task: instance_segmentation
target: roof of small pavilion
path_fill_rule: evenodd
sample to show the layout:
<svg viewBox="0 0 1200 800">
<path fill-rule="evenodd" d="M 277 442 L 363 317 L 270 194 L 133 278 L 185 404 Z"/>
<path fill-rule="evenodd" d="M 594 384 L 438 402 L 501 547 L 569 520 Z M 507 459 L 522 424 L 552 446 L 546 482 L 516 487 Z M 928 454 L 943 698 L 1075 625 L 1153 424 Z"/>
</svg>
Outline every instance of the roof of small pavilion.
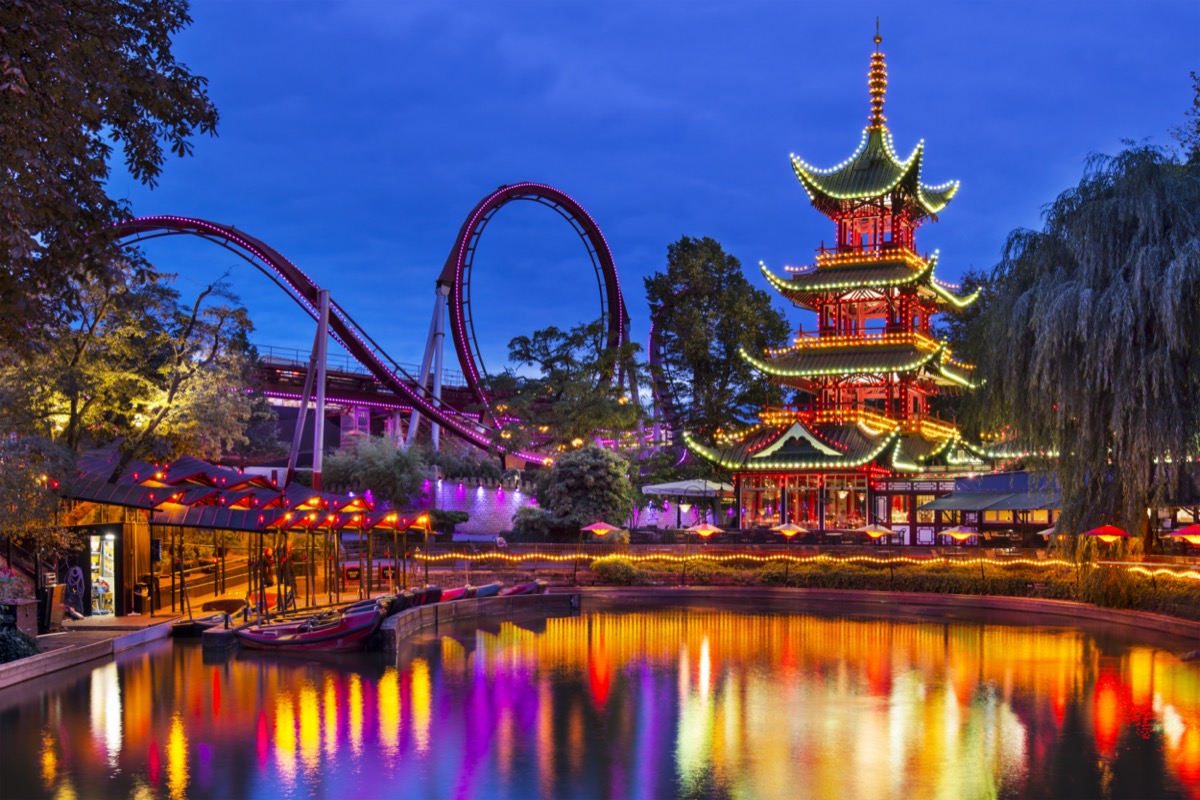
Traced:
<svg viewBox="0 0 1200 800">
<path fill-rule="evenodd" d="M 66 499 L 141 509 L 150 512 L 151 524 L 238 531 L 337 529 L 356 526 L 372 530 L 402 530 L 427 524 L 429 518 L 420 511 L 400 512 L 376 509 L 368 499 L 360 495 L 322 492 L 295 483 L 279 491 L 264 476 L 246 475 L 234 469 L 212 465 L 189 456 L 167 464 L 132 462 L 115 481 L 117 459 L 93 457 L 79 460 L 76 476 L 63 487 Z"/>
</svg>

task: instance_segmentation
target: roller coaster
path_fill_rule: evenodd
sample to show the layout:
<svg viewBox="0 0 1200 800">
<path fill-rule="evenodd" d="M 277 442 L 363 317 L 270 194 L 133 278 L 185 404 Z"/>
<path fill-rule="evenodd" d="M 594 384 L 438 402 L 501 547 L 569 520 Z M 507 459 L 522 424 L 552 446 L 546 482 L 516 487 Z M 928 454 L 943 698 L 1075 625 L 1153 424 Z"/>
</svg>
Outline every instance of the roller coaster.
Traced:
<svg viewBox="0 0 1200 800">
<path fill-rule="evenodd" d="M 491 408 L 492 402 L 471 310 L 470 279 L 476 251 L 484 229 L 500 209 L 514 201 L 531 201 L 546 206 L 563 217 L 580 237 L 594 266 L 609 348 L 618 348 L 629 338 L 629 319 L 611 251 L 594 219 L 573 198 L 548 185 L 528 182 L 502 186 L 482 199 L 470 212 L 460 229 L 435 285 L 434 312 L 422 365 L 415 376 L 393 359 L 317 282 L 278 251 L 258 239 L 230 225 L 182 216 L 150 216 L 123 221 L 116 229 L 116 238 L 127 245 L 166 236 L 187 235 L 204 239 L 225 248 L 262 272 L 319 324 L 303 400 L 311 398 L 312 367 L 319 367 L 316 394 L 320 426 L 325 388 L 325 337 L 331 337 L 385 389 L 411 410 L 407 443 L 412 444 L 422 417 L 430 421 L 435 444 L 441 427 L 459 438 L 495 454 L 532 462 L 549 463 L 544 454 L 518 450 L 509 452 L 502 443 Z M 467 413 L 441 398 L 442 350 L 446 310 L 450 319 L 450 332 L 466 384 L 482 412 Z M 632 398 L 638 398 L 631 371 L 621 370 L 615 379 L 628 383 Z"/>
</svg>

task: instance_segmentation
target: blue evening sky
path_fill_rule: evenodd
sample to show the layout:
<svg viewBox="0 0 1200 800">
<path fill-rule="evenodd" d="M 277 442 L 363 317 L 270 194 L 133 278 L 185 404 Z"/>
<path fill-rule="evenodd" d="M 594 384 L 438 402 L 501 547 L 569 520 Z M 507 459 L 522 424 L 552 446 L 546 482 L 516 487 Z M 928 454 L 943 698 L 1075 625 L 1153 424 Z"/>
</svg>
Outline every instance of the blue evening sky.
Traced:
<svg viewBox="0 0 1200 800">
<path fill-rule="evenodd" d="M 649 325 L 642 278 L 664 268 L 666 246 L 683 235 L 714 237 L 741 260 L 752 283 L 767 289 L 756 265 L 807 264 L 833 225 L 811 208 L 788 163 L 789 152 L 823 167 L 838 163 L 856 148 L 868 111 L 866 80 L 876 15 L 880 15 L 889 75 L 886 115 L 901 155 L 926 140 L 925 182 L 963 181 L 959 194 L 937 222 L 917 233 L 920 250 L 941 249 L 940 276 L 953 281 L 964 269 L 992 267 L 1010 229 L 1039 224 L 1040 208 L 1079 179 L 1088 154 L 1117 152 L 1124 138 L 1166 145 L 1192 99 L 1188 70 L 1200 70 L 1200 4 L 1193 0 L 1006 2 L 665 2 L 621 0 L 566 2 L 378 2 L 200 0 L 175 48 L 182 61 L 210 80 L 210 92 L 222 115 L 218 137 L 197 139 L 193 157 L 169 161 L 159 187 L 152 192 L 119 175 L 111 188 L 133 200 L 136 213 L 191 215 L 235 225 L 277 248 L 318 281 L 399 361 L 419 361 L 432 309 L 434 283 L 464 217 L 477 201 L 501 184 L 537 180 L 576 198 L 596 219 L 614 252 L 637 340 L 644 344 Z M 549 325 L 570 327 L 598 314 L 596 283 L 583 247 L 563 219 L 534 203 L 511 203 L 487 228 L 476 258 L 471 304 L 489 370 L 502 366 L 509 338 Z M 228 268 L 257 326 L 256 343 L 308 349 L 313 325 L 269 281 L 220 248 L 175 237 L 146 247 L 158 267 L 182 273 L 185 289 Z M 792 326 L 811 322 L 789 307 Z"/>
</svg>

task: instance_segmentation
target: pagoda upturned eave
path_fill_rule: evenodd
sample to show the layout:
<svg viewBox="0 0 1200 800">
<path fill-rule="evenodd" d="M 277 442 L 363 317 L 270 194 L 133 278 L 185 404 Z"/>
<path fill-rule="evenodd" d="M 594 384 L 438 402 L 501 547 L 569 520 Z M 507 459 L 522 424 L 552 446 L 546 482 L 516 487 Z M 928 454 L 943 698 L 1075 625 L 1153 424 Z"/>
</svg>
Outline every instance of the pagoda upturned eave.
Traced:
<svg viewBox="0 0 1200 800">
<path fill-rule="evenodd" d="M 740 436 L 722 445 L 704 445 L 685 431 L 684 440 L 686 447 L 697 456 L 723 468 L 745 473 L 765 473 L 800 470 L 815 471 L 851 471 L 874 467 L 900 473 L 982 465 L 984 461 L 978 449 L 962 439 L 956 429 L 942 425 L 937 430 L 903 429 L 896 422 L 874 429 L 862 422 L 856 424 L 823 422 L 800 415 L 795 418 L 768 425 L 757 424 Z"/>
<path fill-rule="evenodd" d="M 920 181 L 924 152 L 923 139 L 907 159 L 901 160 L 895 152 L 890 132 L 884 126 L 872 126 L 865 129 L 858 149 L 846 160 L 831 169 L 822 169 L 809 164 L 793 154 L 791 160 L 794 171 L 815 207 L 828 216 L 840 215 L 849 207 L 864 201 L 878 199 L 899 191 L 911 198 L 917 211 L 911 218 L 934 217 L 945 208 L 959 189 L 959 181 L 952 181 L 936 186 L 926 185 Z"/>
<path fill-rule="evenodd" d="M 927 261 L 907 252 L 877 257 L 842 258 L 828 263 L 818 262 L 817 267 L 785 277 L 777 275 L 760 262 L 760 270 L 770 285 L 784 297 L 800 307 L 816 311 L 825 296 L 858 291 L 871 291 L 881 295 L 890 289 L 916 285 L 919 294 L 931 302 L 960 309 L 968 306 L 979 297 L 979 290 L 965 296 L 956 294 L 952 285 L 941 282 L 935 276 L 939 253 L 935 251 Z"/>
</svg>

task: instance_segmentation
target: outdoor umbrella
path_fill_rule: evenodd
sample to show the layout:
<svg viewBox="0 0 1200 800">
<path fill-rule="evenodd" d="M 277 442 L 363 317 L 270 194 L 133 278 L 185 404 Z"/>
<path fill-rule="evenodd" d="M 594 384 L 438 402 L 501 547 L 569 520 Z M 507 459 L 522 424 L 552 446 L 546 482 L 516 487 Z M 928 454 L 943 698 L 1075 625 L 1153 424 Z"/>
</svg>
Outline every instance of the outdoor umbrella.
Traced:
<svg viewBox="0 0 1200 800">
<path fill-rule="evenodd" d="M 788 539 L 798 534 L 810 532 L 809 530 L 793 523 L 786 523 L 772 527 L 770 530 L 783 533 Z"/>
<path fill-rule="evenodd" d="M 715 533 L 721 532 L 722 529 L 707 522 L 703 522 L 685 529 L 688 536 L 685 540 L 685 555 L 681 575 L 681 583 L 686 584 L 686 567 L 690 542 L 690 534 L 695 533 L 705 538 Z"/>
<path fill-rule="evenodd" d="M 979 532 L 974 529 L 964 526 L 956 526 L 951 528 L 941 531 L 942 534 L 949 536 L 959 543 L 962 543 L 972 536 L 977 536 Z"/>
<path fill-rule="evenodd" d="M 1113 525 L 1108 524 L 1086 531 L 1083 535 L 1095 537 L 1105 543 L 1110 544 L 1122 538 L 1130 536 L 1127 532 Z"/>
<path fill-rule="evenodd" d="M 873 539 L 877 539 L 894 533 L 890 528 L 877 524 L 873 523 L 855 529 L 855 532 L 864 533 Z"/>
<path fill-rule="evenodd" d="M 590 524 L 581 528 L 581 532 L 589 532 L 601 536 L 621 530 L 620 528 L 601 521 Z"/>
<path fill-rule="evenodd" d="M 1173 538 L 1181 538 L 1193 545 L 1200 545 L 1200 524 L 1193 524 L 1172 532 L 1166 532 L 1162 535 Z"/>
<path fill-rule="evenodd" d="M 783 533 L 789 543 L 794 536 L 801 533 L 809 533 L 808 529 L 793 523 L 785 523 L 772 527 L 770 530 Z M 790 567 L 789 562 L 785 560 L 785 586 L 787 582 L 787 578 Z"/>
<path fill-rule="evenodd" d="M 707 522 L 703 522 L 685 529 L 690 533 L 695 533 L 705 538 L 715 533 L 720 533 L 722 529 Z"/>
<path fill-rule="evenodd" d="M 574 571 L 573 569 L 574 580 L 577 584 L 577 579 L 578 561 L 582 554 L 583 532 L 589 532 L 601 537 L 611 533 L 616 532 L 622 529 L 602 521 L 599 521 L 580 528 L 579 549 L 579 553 L 574 561 Z"/>
</svg>

